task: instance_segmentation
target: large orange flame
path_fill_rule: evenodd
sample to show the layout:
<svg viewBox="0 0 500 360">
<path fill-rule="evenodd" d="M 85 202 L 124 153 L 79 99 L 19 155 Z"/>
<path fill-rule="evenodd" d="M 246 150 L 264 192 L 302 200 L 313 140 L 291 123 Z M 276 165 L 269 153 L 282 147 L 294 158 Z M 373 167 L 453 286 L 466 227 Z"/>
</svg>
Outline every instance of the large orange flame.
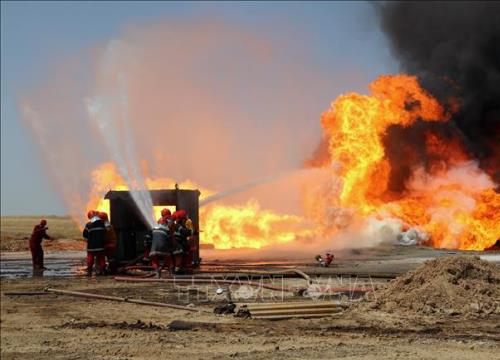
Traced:
<svg viewBox="0 0 500 360">
<path fill-rule="evenodd" d="M 277 214 L 271 211 L 262 209 L 256 201 L 250 201 L 244 205 L 224 205 L 215 203 L 200 209 L 200 226 L 202 231 L 200 237 L 200 243 L 213 245 L 217 249 L 246 248 L 258 249 L 273 244 L 281 244 L 293 241 L 298 237 L 303 237 L 311 234 L 302 218 L 296 216 Z M 112 163 L 104 163 L 97 167 L 92 174 L 93 186 L 87 206 L 87 210 L 96 210 L 109 212 L 109 201 L 104 199 L 105 193 L 110 190 L 128 190 L 124 180 L 118 173 L 116 166 Z M 148 189 L 169 189 L 174 188 L 176 182 L 168 178 L 158 178 L 154 179 L 146 177 L 145 184 Z M 200 200 L 215 193 L 210 190 L 201 188 L 193 182 L 185 181 L 178 184 L 181 189 L 199 189 L 201 193 Z M 153 212 L 156 219 L 161 217 L 160 213 L 163 206 L 154 206 Z"/>
<path fill-rule="evenodd" d="M 408 225 L 416 227 L 430 235 L 430 243 L 436 247 L 481 250 L 492 245 L 500 236 L 500 195 L 494 189 L 494 183 L 470 161 L 458 142 L 454 140 L 447 142 L 432 133 L 427 134 L 427 138 L 422 140 L 430 152 L 445 154 L 429 171 L 415 168 L 406 193 L 396 197 L 388 191 L 389 177 L 391 169 L 382 141 L 388 127 L 392 125 L 410 126 L 418 119 L 425 121 L 448 121 L 449 117 L 437 101 L 422 89 L 415 77 L 403 75 L 380 77 L 370 85 L 371 95 L 348 94 L 340 96 L 322 116 L 321 123 L 328 141 L 329 161 L 321 164 L 332 168 L 332 178 L 337 182 L 328 195 L 306 195 L 306 208 L 311 208 L 310 204 L 314 204 L 314 213 L 309 211 L 310 215 L 319 217 L 322 222 L 330 215 L 326 211 L 334 212 L 335 228 L 339 228 L 339 213 L 345 217 L 340 223 L 344 225 L 353 216 L 397 217 Z"/>
</svg>

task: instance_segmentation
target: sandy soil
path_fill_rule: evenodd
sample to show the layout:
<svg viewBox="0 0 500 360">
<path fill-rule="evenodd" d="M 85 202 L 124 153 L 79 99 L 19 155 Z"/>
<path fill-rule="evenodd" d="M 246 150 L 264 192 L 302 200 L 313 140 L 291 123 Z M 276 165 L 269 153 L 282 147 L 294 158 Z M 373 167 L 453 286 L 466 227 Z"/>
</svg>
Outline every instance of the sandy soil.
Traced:
<svg viewBox="0 0 500 360">
<path fill-rule="evenodd" d="M 392 314 L 377 310 L 363 311 L 352 309 L 330 318 L 275 321 L 241 319 L 228 315 L 224 316 L 98 300 L 92 300 L 58 295 L 6 296 L 4 292 L 40 290 L 48 286 L 61 289 L 86 290 L 96 293 L 109 294 L 184 304 L 189 302 L 210 311 L 219 300 L 210 295 L 199 297 L 188 296 L 208 289 L 181 291 L 169 285 L 119 283 L 110 278 L 91 279 L 73 277 L 65 278 L 3 279 L 1 285 L 1 359 L 142 359 L 165 358 L 213 359 L 230 358 L 253 359 L 330 359 L 334 358 L 397 359 L 497 359 L 500 341 L 500 316 L 494 314 L 486 319 L 449 316 L 419 316 L 408 314 Z M 205 323 L 190 330 L 171 330 L 168 325 L 177 320 Z"/>
</svg>

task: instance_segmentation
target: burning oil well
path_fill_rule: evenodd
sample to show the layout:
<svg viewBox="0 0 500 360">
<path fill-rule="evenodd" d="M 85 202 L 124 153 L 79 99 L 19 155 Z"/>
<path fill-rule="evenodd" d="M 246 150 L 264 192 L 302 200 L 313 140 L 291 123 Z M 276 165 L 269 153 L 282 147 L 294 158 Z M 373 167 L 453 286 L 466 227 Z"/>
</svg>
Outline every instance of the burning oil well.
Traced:
<svg viewBox="0 0 500 360">
<path fill-rule="evenodd" d="M 471 4 L 441 3 L 431 7 L 426 4 L 390 2 L 377 8 L 381 24 L 402 67 L 402 74 L 380 76 L 371 83 L 367 94 L 345 93 L 337 97 L 320 117 L 323 140 L 314 154 L 297 139 L 310 129 L 310 117 L 292 106 L 311 102 L 303 94 L 291 101 L 288 95 L 281 99 L 290 131 L 284 134 L 271 115 L 248 115 L 249 106 L 239 107 L 227 116 L 234 98 L 223 98 L 217 105 L 212 95 L 222 84 L 210 82 L 191 59 L 216 54 L 211 60 L 222 68 L 245 72 L 249 61 L 257 69 L 254 74 L 270 74 L 257 48 L 250 46 L 242 58 L 219 57 L 219 43 L 225 50 L 246 44 L 247 37 L 221 24 L 209 27 L 210 31 L 198 24 L 171 25 L 162 23 L 135 29 L 112 41 L 99 53 L 95 72 L 97 79 L 88 99 L 75 90 L 75 106 L 60 110 L 51 104 L 62 96 L 54 90 L 25 105 L 25 115 L 46 155 L 48 166 L 75 221 L 82 224 L 85 209 L 110 209 L 103 196 L 110 189 L 145 193 L 149 190 L 171 188 L 177 179 L 183 188 L 201 189 L 200 202 L 212 197 L 217 200 L 200 209 L 200 223 L 204 232 L 201 241 L 218 249 L 272 249 L 277 253 L 290 248 L 301 254 L 314 246 L 333 249 L 373 246 L 383 242 L 406 242 L 442 248 L 481 250 L 491 247 L 500 238 L 499 149 L 499 57 L 497 44 L 500 34 L 498 4 L 477 2 Z M 294 205 L 282 207 L 277 195 L 282 185 L 269 185 L 263 196 L 255 193 L 231 202 L 215 196 L 250 180 L 266 177 L 279 165 L 287 163 L 294 153 L 294 166 L 309 158 L 301 169 L 312 169 L 311 175 L 289 190 L 289 195 L 298 199 Z M 106 154 L 94 163 L 87 161 L 89 148 L 98 153 L 100 143 L 90 136 L 86 139 L 92 146 L 80 141 L 80 133 L 93 134 L 96 129 Z M 258 93 L 264 83 L 249 83 L 222 91 L 231 95 L 235 88 L 251 89 L 250 93 Z M 143 216 L 154 206 L 148 197 L 135 197 Z M 68 122 L 83 102 L 88 111 L 77 125 Z M 289 84 L 273 90 L 270 103 L 279 103 L 279 94 L 288 94 Z M 68 145 L 53 137 L 61 129 L 66 129 Z M 303 71 L 286 71 L 280 65 L 277 76 L 285 78 Z M 269 103 L 258 103 L 250 108 L 270 109 Z M 173 66 L 165 67 L 163 62 L 151 60 L 166 58 Z M 81 179 L 83 165 L 91 177 Z M 280 157 L 272 154 L 277 142 L 279 150 Z M 194 49 L 195 53 L 176 49 Z M 90 128 L 80 131 L 84 123 Z M 70 156 L 54 156 L 71 152 Z"/>
</svg>

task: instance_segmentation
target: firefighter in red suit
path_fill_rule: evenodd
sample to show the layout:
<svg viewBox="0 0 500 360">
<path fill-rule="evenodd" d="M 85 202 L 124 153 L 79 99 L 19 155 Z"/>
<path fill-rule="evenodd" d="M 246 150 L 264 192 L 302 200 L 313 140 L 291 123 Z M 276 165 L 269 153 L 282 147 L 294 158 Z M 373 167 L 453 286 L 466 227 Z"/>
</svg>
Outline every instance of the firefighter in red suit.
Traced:
<svg viewBox="0 0 500 360">
<path fill-rule="evenodd" d="M 94 259 L 96 259 L 98 267 L 97 275 L 103 275 L 106 267 L 105 256 L 105 252 L 106 230 L 104 221 L 98 216 L 100 214 L 96 211 L 89 211 L 87 215 L 90 221 L 86 225 L 83 231 L 83 236 L 87 242 L 87 275 L 91 276 L 94 263 Z"/>
<path fill-rule="evenodd" d="M 29 246 L 32 256 L 33 270 L 47 270 L 44 266 L 44 255 L 42 247 L 42 243 L 43 239 L 54 240 L 46 233 L 47 227 L 47 220 L 42 219 L 39 224 L 35 225 L 29 241 Z"/>
</svg>

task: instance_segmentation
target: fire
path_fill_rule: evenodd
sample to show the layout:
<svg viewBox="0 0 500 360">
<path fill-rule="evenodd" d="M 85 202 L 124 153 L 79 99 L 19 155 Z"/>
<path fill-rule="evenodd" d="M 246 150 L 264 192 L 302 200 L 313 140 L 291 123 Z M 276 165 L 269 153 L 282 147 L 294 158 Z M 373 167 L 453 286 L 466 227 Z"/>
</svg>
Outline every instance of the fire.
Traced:
<svg viewBox="0 0 500 360">
<path fill-rule="evenodd" d="M 129 190 L 124 179 L 120 175 L 116 167 L 113 163 L 103 163 L 91 172 L 92 184 L 92 188 L 89 196 L 89 200 L 86 207 L 87 211 L 92 210 L 97 210 L 109 213 L 109 201 L 104 199 L 104 195 L 110 190 L 120 191 L 121 190 Z M 146 176 L 145 181 L 146 187 L 151 190 L 174 188 L 176 182 L 168 178 L 161 178 L 153 179 Z M 178 184 L 180 187 L 186 189 L 199 189 L 197 185 L 189 180 Z M 165 206 L 154 206 L 152 211 L 155 219 L 161 218 L 161 211 Z M 205 189 L 200 189 L 201 194 L 199 199 L 212 195 L 212 191 Z"/>
<path fill-rule="evenodd" d="M 388 189 L 391 166 L 382 141 L 388 128 L 393 125 L 410 126 L 418 120 L 438 122 L 448 121 L 450 117 L 436 100 L 422 89 L 415 77 L 403 75 L 380 77 L 370 85 L 371 95 L 363 95 L 352 93 L 340 96 L 322 116 L 321 123 L 328 142 L 329 161 L 321 163 L 332 168 L 332 177 L 337 182 L 328 195 L 320 197 L 316 194 L 306 196 L 306 204 L 314 203 L 316 208 L 323 208 L 319 215 L 321 221 L 333 213 L 336 222 L 340 215 L 364 217 L 374 216 L 378 218 L 393 217 L 401 219 L 409 226 L 417 227 L 430 235 L 430 244 L 436 247 L 482 250 L 495 243 L 500 236 L 500 195 L 494 189 L 496 184 L 470 160 L 457 139 L 447 141 L 432 133 L 428 133 L 424 141 L 429 154 L 437 154 L 436 160 L 430 162 L 429 169 L 415 168 L 403 194 L 392 194 Z M 316 155 L 324 158 L 325 153 Z"/>
<path fill-rule="evenodd" d="M 215 203 L 199 210 L 201 231 L 200 242 L 204 244 L 211 244 L 217 249 L 246 248 L 258 249 L 274 244 L 281 244 L 293 241 L 299 236 L 307 236 L 311 234 L 302 218 L 296 216 L 277 214 L 271 211 L 261 209 L 258 203 L 250 200 L 247 204 L 235 206 L 223 205 Z M 95 209 L 101 211 L 109 212 L 109 201 L 103 198 L 108 190 L 128 190 L 124 180 L 119 174 L 116 167 L 113 163 L 104 163 L 97 167 L 91 174 L 93 185 L 87 206 L 87 210 Z M 176 182 L 168 178 L 154 178 L 145 177 L 145 186 L 150 190 L 174 188 Z M 181 189 L 199 189 L 201 193 L 200 199 L 213 195 L 214 191 L 201 188 L 195 183 L 190 181 L 186 181 L 178 184 Z M 163 206 L 154 206 L 153 211 L 155 219 L 159 219 Z"/>
<path fill-rule="evenodd" d="M 250 248 L 259 249 L 265 246 L 282 244 L 291 242 L 299 236 L 304 237 L 308 236 L 312 234 L 304 220 L 298 216 L 277 214 L 270 211 L 261 209 L 258 203 L 254 201 L 250 201 L 243 205 L 230 206 L 218 205 L 206 209 L 202 209 L 200 215 L 204 224 L 203 243 L 212 244 L 219 249 L 242 248 Z"/>
<path fill-rule="evenodd" d="M 112 189 L 115 190 L 128 190 L 124 180 L 118 173 L 116 167 L 113 163 L 103 163 L 91 172 L 92 187 L 86 207 L 86 211 L 93 210 L 109 213 L 109 201 L 104 199 L 106 192 Z"/>
<path fill-rule="evenodd" d="M 322 167 L 329 175 L 327 182 L 323 179 L 304 185 L 303 207 L 308 219 L 292 215 L 278 214 L 262 208 L 254 200 L 240 205 L 212 204 L 200 209 L 201 243 L 213 245 L 216 249 L 247 248 L 259 249 L 266 246 L 289 243 L 300 238 L 310 238 L 314 236 L 330 236 L 355 224 L 362 224 L 364 219 L 389 220 L 401 224 L 403 229 L 412 227 L 429 236 L 421 239 L 425 244 L 440 248 L 481 250 L 493 245 L 500 236 L 500 195 L 495 189 L 497 185 L 491 179 L 468 155 L 459 136 L 445 137 L 432 126 L 447 123 L 453 115 L 446 111 L 437 100 L 421 88 L 416 77 L 404 75 L 381 76 L 370 85 L 370 95 L 350 93 L 338 97 L 321 116 L 321 124 L 324 131 L 323 143 L 308 163 L 309 167 Z M 400 150 L 412 165 L 402 191 L 390 187 L 390 180 L 397 165 L 387 152 L 384 143 L 390 129 L 396 128 L 407 129 L 417 123 L 431 123 L 428 131 L 420 134 L 420 145 L 425 148 L 425 161 L 420 160 L 411 144 L 401 143 Z M 124 179 L 120 177 L 114 164 L 104 163 L 92 172 L 93 186 L 87 208 L 109 212 L 109 203 L 102 198 L 108 190 L 127 190 Z M 145 176 L 144 181 L 148 189 L 174 188 L 175 181 L 168 178 L 153 178 Z M 202 199 L 215 193 L 187 180 L 179 187 L 200 189 Z M 154 207 L 153 211 L 155 218 L 160 218 L 161 207 Z M 458 102 L 452 99 L 450 108 L 456 110 Z"/>
</svg>

